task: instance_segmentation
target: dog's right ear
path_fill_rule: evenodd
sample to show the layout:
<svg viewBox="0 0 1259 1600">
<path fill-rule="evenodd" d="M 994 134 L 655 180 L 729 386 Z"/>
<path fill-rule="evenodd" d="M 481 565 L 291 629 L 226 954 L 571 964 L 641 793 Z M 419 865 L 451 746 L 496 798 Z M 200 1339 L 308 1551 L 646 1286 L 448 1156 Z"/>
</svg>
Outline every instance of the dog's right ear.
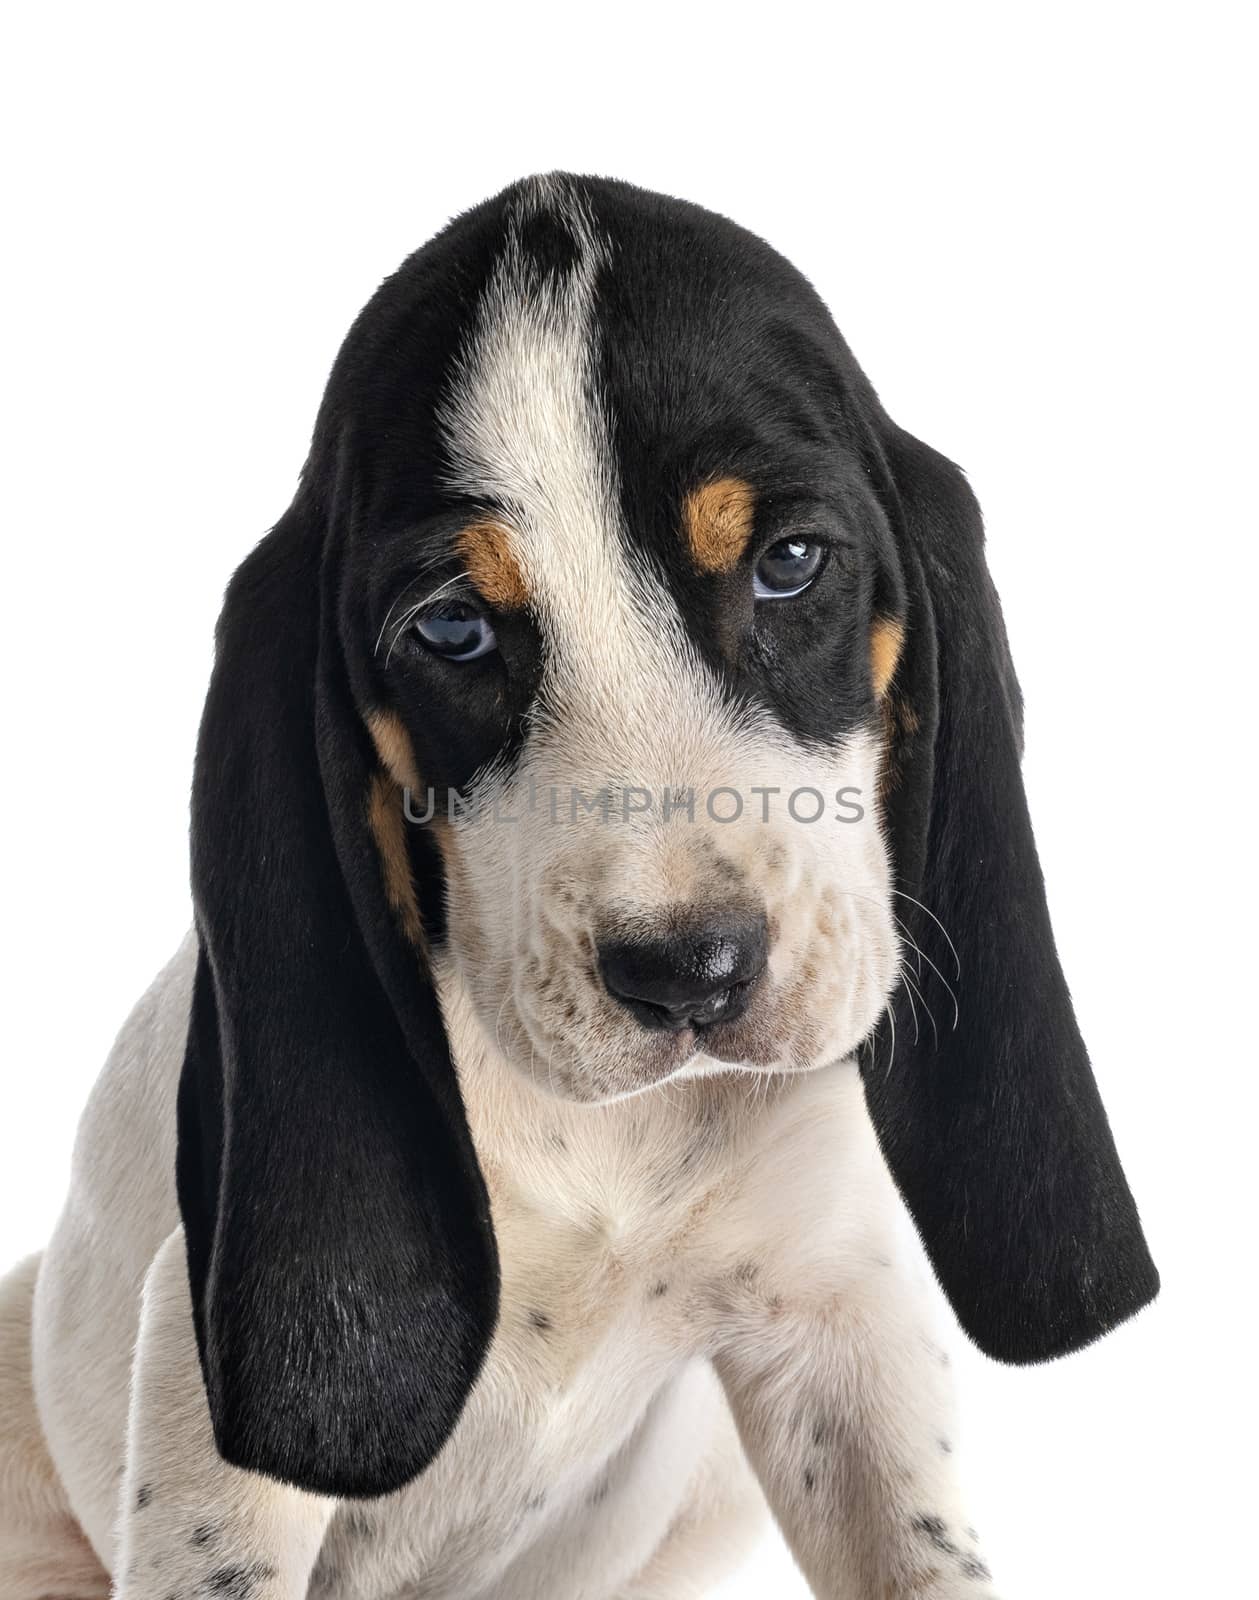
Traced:
<svg viewBox="0 0 1259 1600">
<path fill-rule="evenodd" d="M 379 1495 L 395 1490 L 424 1468 L 448 1436 L 479 1370 L 497 1312 L 497 1262 L 484 1183 L 477 1165 L 418 928 L 400 926 L 369 815 L 381 778 L 373 746 L 351 694 L 336 618 L 336 577 L 321 520 L 300 500 L 234 575 L 219 625 L 215 666 L 198 744 L 192 811 L 192 877 L 200 951 L 179 1104 L 178 1180 L 199 1349 L 218 1449 L 232 1463 L 332 1496 Z"/>
</svg>

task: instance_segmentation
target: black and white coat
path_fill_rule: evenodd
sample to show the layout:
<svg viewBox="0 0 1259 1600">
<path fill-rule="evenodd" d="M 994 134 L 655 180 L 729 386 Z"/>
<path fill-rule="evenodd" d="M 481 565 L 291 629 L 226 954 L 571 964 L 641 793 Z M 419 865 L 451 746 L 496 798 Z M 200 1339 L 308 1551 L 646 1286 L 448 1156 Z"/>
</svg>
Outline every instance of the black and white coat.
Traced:
<svg viewBox="0 0 1259 1600">
<path fill-rule="evenodd" d="M 1145 1304 L 1157 1286 L 1055 955 L 1019 773 L 1021 709 L 973 499 L 958 469 L 891 424 L 808 283 L 763 243 L 713 214 L 614 182 L 557 176 L 525 181 L 457 220 L 387 281 L 355 324 L 333 370 L 296 501 L 231 582 L 199 745 L 193 802 L 194 932 L 127 1022 L 81 1123 L 68 1206 L 48 1248 L 0 1286 L 0 1578 L 6 1600 L 98 1600 L 182 1600 L 657 1600 L 701 1594 L 738 1560 L 769 1506 L 818 1596 L 961 1597 L 993 1592 L 957 1489 L 934 1273 L 971 1338 L 1000 1360 L 1035 1361 L 1077 1348 Z"/>
</svg>

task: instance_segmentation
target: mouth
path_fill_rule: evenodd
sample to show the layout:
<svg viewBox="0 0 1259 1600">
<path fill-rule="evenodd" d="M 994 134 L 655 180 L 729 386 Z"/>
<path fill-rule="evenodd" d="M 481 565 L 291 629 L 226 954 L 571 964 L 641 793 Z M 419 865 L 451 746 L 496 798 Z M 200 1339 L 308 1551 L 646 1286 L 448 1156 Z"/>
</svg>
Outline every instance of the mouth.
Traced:
<svg viewBox="0 0 1259 1600">
<path fill-rule="evenodd" d="M 629 1015 L 629 1008 L 622 1007 L 622 1019 L 615 1032 L 605 1032 L 601 1048 L 574 1051 L 562 1033 L 535 1038 L 516 1061 L 521 1071 L 550 1093 L 581 1101 L 604 1103 L 649 1092 L 679 1078 L 741 1072 L 798 1072 L 809 1065 L 791 1028 L 783 1035 L 781 1008 L 773 1002 L 773 988 L 751 979 L 748 989 L 769 988 L 769 1005 L 753 1003 L 748 1012 L 732 1003 L 713 1006 L 707 1020 L 689 1019 L 674 1026 L 647 1025 Z M 546 1071 L 537 1071 L 538 1062 L 546 1062 Z"/>
<path fill-rule="evenodd" d="M 773 1044 L 774 1029 L 764 1020 L 745 1013 L 744 995 L 733 995 L 722 1003 L 712 1005 L 710 1016 L 690 1018 L 665 1030 L 656 1022 L 656 1048 L 652 1051 L 655 1081 L 688 1068 L 701 1058 L 730 1067 L 768 1069 L 777 1062 L 778 1054 Z M 759 987 L 756 979 L 737 987 L 744 991 Z"/>
</svg>

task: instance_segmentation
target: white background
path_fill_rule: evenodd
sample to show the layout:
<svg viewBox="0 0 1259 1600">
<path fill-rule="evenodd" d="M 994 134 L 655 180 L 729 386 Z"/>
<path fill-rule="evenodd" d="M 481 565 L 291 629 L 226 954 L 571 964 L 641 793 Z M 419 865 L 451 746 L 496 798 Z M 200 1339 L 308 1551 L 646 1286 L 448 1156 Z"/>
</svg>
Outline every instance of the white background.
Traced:
<svg viewBox="0 0 1259 1600">
<path fill-rule="evenodd" d="M 230 570 L 289 500 L 328 365 L 350 320 L 382 276 L 449 217 L 520 174 L 560 166 L 621 176 L 708 204 L 763 233 L 815 280 L 895 418 L 966 466 L 987 512 L 991 553 L 1028 702 L 1027 777 L 1064 963 L 1166 1288 L 1158 1306 L 1093 1350 L 1045 1370 L 1004 1371 L 966 1350 L 959 1359 L 974 1513 L 1007 1600 L 1234 1594 L 1251 1583 L 1253 1400 L 1253 917 L 1255 263 L 1243 225 L 1254 204 L 1243 101 L 1254 93 L 1238 6 L 860 7 L 764 7 L 518 7 L 453 26 L 411 6 L 27 7 L 4 47 L 3 476 L 3 959 L 6 1048 L 0 1092 L 0 1266 L 42 1243 L 58 1212 L 76 1115 L 121 1018 L 186 926 L 186 792 L 219 595 Z M 806 1594 L 776 1539 L 728 1597 Z"/>
</svg>

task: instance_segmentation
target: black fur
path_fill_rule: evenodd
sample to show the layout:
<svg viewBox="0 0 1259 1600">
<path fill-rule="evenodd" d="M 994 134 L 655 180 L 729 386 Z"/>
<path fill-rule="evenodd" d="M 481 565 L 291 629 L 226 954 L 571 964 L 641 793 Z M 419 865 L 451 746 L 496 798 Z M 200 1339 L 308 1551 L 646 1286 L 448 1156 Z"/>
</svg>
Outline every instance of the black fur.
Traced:
<svg viewBox="0 0 1259 1600">
<path fill-rule="evenodd" d="M 872 609 L 893 614 L 899 607 L 899 584 L 891 533 L 866 462 L 872 441 L 857 408 L 868 391 L 820 298 L 800 273 L 756 236 L 701 208 L 618 184 L 597 183 L 587 190 L 597 226 L 611 240 L 611 260 L 598 285 L 599 384 L 613 421 L 624 526 L 635 557 L 659 570 L 674 593 L 692 636 L 734 701 L 763 705 L 799 739 L 831 743 L 874 714 L 865 638 Z M 731 573 L 697 575 L 679 531 L 684 496 L 707 478 L 739 477 L 755 490 L 755 527 L 746 559 Z M 828 549 L 827 566 L 809 591 L 788 605 L 754 606 L 748 572 L 760 553 L 788 533 L 817 540 Z"/>
<path fill-rule="evenodd" d="M 495 618 L 499 653 L 458 669 L 390 630 L 415 582 L 459 573 L 453 537 L 477 506 L 451 495 L 437 414 L 468 321 L 504 240 L 510 191 L 461 218 L 388 279 L 352 328 L 331 376 L 296 502 L 230 585 L 198 751 L 192 830 L 193 883 L 201 950 L 179 1109 L 179 1184 L 199 1345 L 217 1441 L 226 1459 L 325 1493 L 366 1496 L 394 1490 L 425 1466 L 453 1428 L 495 1326 L 498 1273 L 487 1203 L 428 973 L 388 912 L 365 814 L 374 756 L 363 717 L 389 706 L 407 726 L 425 782 L 457 793 L 489 758 L 510 763 L 534 706 L 546 643 L 529 611 Z M 829 744 L 878 719 L 866 646 L 872 616 L 905 616 L 909 640 L 892 690 L 897 719 L 886 817 L 900 886 L 945 923 L 961 957 L 959 1025 L 932 1051 L 898 1012 L 896 1052 L 875 1040 L 866 1070 L 868 1100 L 886 1156 L 964 1326 L 991 1353 L 1015 1361 L 1053 1355 L 1092 1338 L 1148 1300 L 1157 1284 L 1094 1085 L 1054 950 L 1020 781 L 1018 698 L 974 504 L 958 471 L 892 425 L 808 283 L 759 240 L 710 213 L 612 182 L 571 179 L 610 249 L 595 289 L 599 382 L 608 405 L 627 538 L 673 589 L 694 638 L 736 700 L 758 702 L 801 740 Z M 756 488 L 754 544 L 735 574 L 697 575 L 677 537 L 682 496 L 704 476 L 734 473 Z M 809 595 L 754 619 L 746 567 L 785 530 L 808 527 L 831 551 Z M 538 214 L 522 244 L 541 281 L 573 270 L 574 238 Z M 429 938 L 444 935 L 441 865 L 422 828 L 408 831 Z M 944 959 L 932 921 L 906 900 L 899 911 L 922 947 Z"/>
</svg>

